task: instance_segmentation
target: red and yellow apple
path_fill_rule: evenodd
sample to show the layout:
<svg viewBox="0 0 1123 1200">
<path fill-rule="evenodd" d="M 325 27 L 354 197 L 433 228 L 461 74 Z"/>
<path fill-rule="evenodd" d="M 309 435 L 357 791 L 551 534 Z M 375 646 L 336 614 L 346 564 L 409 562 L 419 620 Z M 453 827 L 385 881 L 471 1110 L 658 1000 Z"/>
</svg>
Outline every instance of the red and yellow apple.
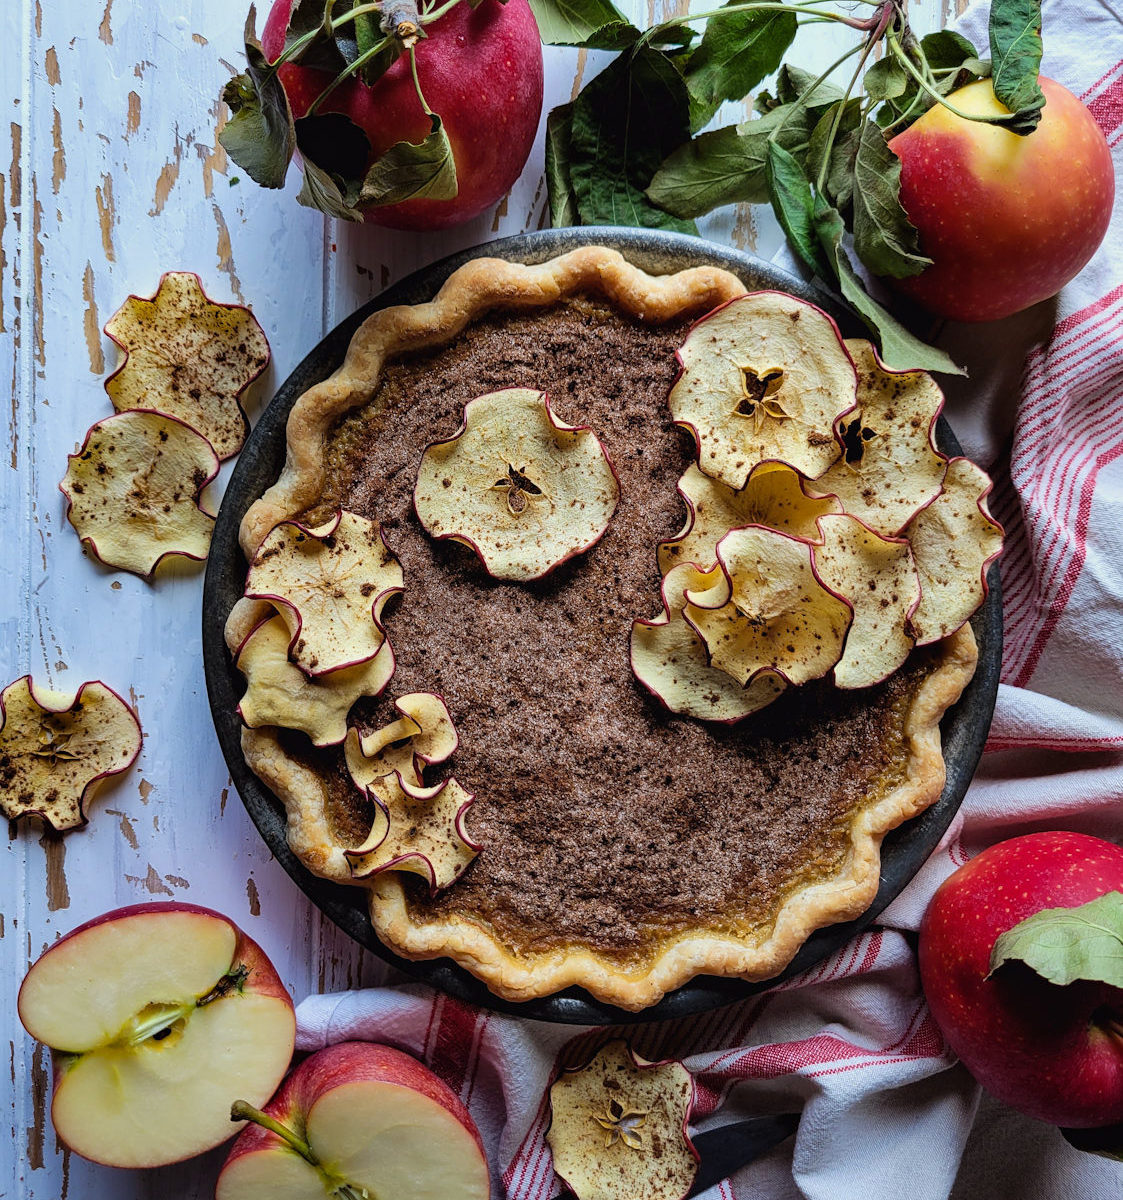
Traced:
<svg viewBox="0 0 1123 1200">
<path fill-rule="evenodd" d="M 454 1092 L 421 1063 L 392 1047 L 365 1042 L 345 1042 L 323 1049 L 297 1065 L 264 1112 L 250 1112 L 241 1104 L 235 1111 L 252 1119 L 232 1147 L 217 1182 L 216 1200 L 323 1200 L 325 1194 L 350 1199 L 364 1196 L 418 1200 L 488 1200 L 489 1173 L 482 1141 L 469 1113 Z"/>
<path fill-rule="evenodd" d="M 421 198 L 365 210 L 366 221 L 406 230 L 436 230 L 470 220 L 501 199 L 522 172 L 537 130 L 543 98 L 543 66 L 540 34 L 527 0 L 484 0 L 477 5 L 461 0 L 445 15 L 426 27 L 415 51 L 420 88 L 430 108 L 440 116 L 452 147 L 458 182 L 457 196 L 447 201 Z M 344 113 L 369 137 L 372 162 L 398 141 L 421 142 L 431 131 L 431 120 L 420 104 L 411 75 L 409 55 L 402 55 L 372 87 L 352 76 L 320 103 L 317 113 Z M 288 62 L 277 71 L 295 118 L 300 119 L 333 79 L 330 73 Z M 275 0 L 261 35 L 262 48 L 271 62 L 281 55 L 293 0 Z"/>
<path fill-rule="evenodd" d="M 998 937 L 1043 909 L 1076 908 L 1111 891 L 1123 891 L 1123 848 L 1103 840 L 1072 832 L 1044 832 L 1011 839 L 989 847 L 950 876 L 936 892 L 922 920 L 919 942 L 920 978 L 933 1015 L 954 1051 L 982 1086 L 998 1098 L 1032 1117 L 1061 1126 L 1094 1127 L 1123 1122 L 1123 988 L 1081 979 L 1063 986 L 1047 981 L 1021 961 L 1007 961 L 991 972 L 991 954 Z"/>
<path fill-rule="evenodd" d="M 1087 108 L 1064 87 L 1042 76 L 1040 83 L 1046 99 L 1039 127 L 1024 138 L 996 125 L 964 119 L 938 104 L 888 143 L 901 161 L 901 201 L 919 233 L 920 250 L 934 262 L 920 274 L 893 284 L 932 313 L 968 322 L 1005 317 L 1054 295 L 1086 265 L 1107 232 L 1114 195 L 1114 171 L 1107 142 Z M 948 97 L 949 103 L 971 116 L 997 116 L 1007 111 L 995 97 L 989 79 L 967 85 Z"/>
<path fill-rule="evenodd" d="M 294 1048 L 295 1020 L 292 1001 L 264 952 L 227 917 L 199 906 L 167 901 L 117 909 L 83 924 L 49 947 L 30 969 L 19 991 L 18 1012 L 27 1032 L 51 1048 L 54 1083 L 51 1116 L 59 1139 L 76 1153 L 97 1162 L 118 1167 L 150 1167 L 175 1162 L 208 1150 L 233 1136 L 229 1106 L 240 1096 L 266 1101 L 286 1073 Z"/>
</svg>

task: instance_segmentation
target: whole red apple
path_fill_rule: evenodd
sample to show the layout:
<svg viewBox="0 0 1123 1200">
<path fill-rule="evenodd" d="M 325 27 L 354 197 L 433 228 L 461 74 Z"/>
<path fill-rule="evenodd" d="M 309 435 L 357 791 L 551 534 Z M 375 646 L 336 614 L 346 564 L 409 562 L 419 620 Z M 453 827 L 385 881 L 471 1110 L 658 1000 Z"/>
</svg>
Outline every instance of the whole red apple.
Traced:
<svg viewBox="0 0 1123 1200">
<path fill-rule="evenodd" d="M 473 1120 L 455 1093 L 420 1062 L 392 1047 L 364 1042 L 345 1042 L 323 1049 L 297 1065 L 264 1111 L 247 1114 L 252 1120 L 233 1145 L 217 1182 L 216 1200 L 322 1200 L 326 1193 L 351 1200 L 360 1196 L 428 1200 L 487 1200 L 490 1185 L 485 1150 Z"/>
<path fill-rule="evenodd" d="M 1000 935 L 1042 909 L 1075 908 L 1111 891 L 1123 891 L 1123 848 L 1097 838 L 1070 832 L 1045 832 L 1011 839 L 988 848 L 949 877 L 933 896 L 920 927 L 919 960 L 922 983 L 931 1011 L 953 1050 L 985 1089 L 1027 1115 L 1061 1126 L 1092 1127 L 1123 1122 L 1123 989 L 1084 980 L 1058 987 L 1019 961 L 1006 962 L 989 977 L 992 948 Z"/>
<path fill-rule="evenodd" d="M 920 274 L 893 284 L 931 312 L 963 321 L 984 321 L 1008 316 L 1056 294 L 1089 261 L 1108 229 L 1114 194 L 1114 171 L 1107 142 L 1086 107 L 1062 86 L 1043 76 L 1039 81 L 1046 99 L 1039 128 L 1024 138 L 998 126 L 965 120 L 937 104 L 888 144 L 901 160 L 901 201 L 919 233 L 920 248 L 934 263 Z M 997 116 L 1007 111 L 996 99 L 989 79 L 967 85 L 947 98 L 952 105 L 971 115 Z"/>
<path fill-rule="evenodd" d="M 498 201 L 518 178 L 529 154 L 539 123 L 543 96 L 543 66 L 540 34 L 527 0 L 483 0 L 477 7 L 461 0 L 445 16 L 424 27 L 425 37 L 415 45 L 418 79 L 426 102 L 441 118 L 452 148 L 459 183 L 456 197 L 446 200 L 421 198 L 365 210 L 367 222 L 408 230 L 439 230 L 473 218 Z M 364 131 L 371 144 L 371 163 L 398 141 L 421 142 L 431 130 L 431 120 L 421 105 L 411 76 L 409 55 L 402 55 L 372 87 L 353 76 L 328 95 L 316 111 L 320 113 L 342 112 Z M 297 120 L 331 83 L 331 74 L 288 62 L 277 71 Z M 293 0 L 275 0 L 261 35 L 262 48 L 271 62 L 281 55 Z"/>
<path fill-rule="evenodd" d="M 84 923 L 50 946 L 31 967 L 19 991 L 18 1013 L 28 1032 L 51 1048 L 54 1082 L 51 1116 L 60 1141 L 92 1161 L 119 1167 L 150 1167 L 176 1162 L 221 1144 L 235 1132 L 228 1119 L 231 1102 L 242 1096 L 269 1098 L 291 1061 L 295 1035 L 294 1003 L 262 949 L 226 916 L 200 906 L 173 901 L 141 904 L 115 910 Z"/>
</svg>

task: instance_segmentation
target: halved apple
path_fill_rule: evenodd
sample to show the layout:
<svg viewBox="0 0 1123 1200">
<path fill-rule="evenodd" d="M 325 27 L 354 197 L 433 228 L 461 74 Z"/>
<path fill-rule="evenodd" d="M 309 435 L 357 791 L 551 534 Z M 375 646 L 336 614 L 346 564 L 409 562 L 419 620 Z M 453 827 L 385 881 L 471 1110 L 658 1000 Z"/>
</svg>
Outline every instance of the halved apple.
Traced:
<svg viewBox="0 0 1123 1200">
<path fill-rule="evenodd" d="M 420 1062 L 391 1047 L 365 1042 L 344 1042 L 315 1053 L 296 1068 L 263 1113 L 238 1104 L 234 1112 L 255 1122 L 244 1130 L 232 1148 L 217 1182 L 216 1200 L 323 1200 L 327 1196 L 356 1200 L 361 1197 L 414 1200 L 488 1200 L 489 1172 L 481 1138 L 469 1113 L 455 1093 Z"/>
<path fill-rule="evenodd" d="M 176 1162 L 212 1148 L 231 1137 L 230 1106 L 240 1096 L 264 1104 L 284 1076 L 294 1049 L 295 1020 L 292 1000 L 262 949 L 225 916 L 203 907 L 167 901 L 117 909 L 85 923 L 52 945 L 31 967 L 19 991 L 18 1012 L 27 1032 L 51 1048 L 55 1078 L 51 1115 L 59 1139 L 82 1157 L 116 1167 L 150 1167 Z"/>
</svg>

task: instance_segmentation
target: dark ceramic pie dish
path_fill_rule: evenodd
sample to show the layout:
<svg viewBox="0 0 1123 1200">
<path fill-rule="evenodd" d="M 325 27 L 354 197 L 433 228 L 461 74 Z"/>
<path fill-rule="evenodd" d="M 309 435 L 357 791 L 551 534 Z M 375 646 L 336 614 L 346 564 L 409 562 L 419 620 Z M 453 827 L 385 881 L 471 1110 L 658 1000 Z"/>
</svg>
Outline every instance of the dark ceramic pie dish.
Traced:
<svg viewBox="0 0 1123 1200">
<path fill-rule="evenodd" d="M 226 616 L 243 591 L 246 567 L 238 542 L 238 528 L 248 507 L 278 477 L 285 458 L 285 421 L 297 397 L 340 365 L 355 329 L 372 311 L 395 304 L 414 304 L 430 299 L 453 271 L 472 257 L 497 256 L 529 263 L 541 262 L 581 245 L 600 244 L 618 248 L 630 261 L 651 273 L 665 273 L 706 262 L 734 272 L 751 288 L 773 288 L 793 293 L 832 312 L 846 333 L 862 332 L 836 300 L 744 252 L 683 235 L 644 230 L 583 228 L 545 231 L 492 242 L 452 256 L 415 273 L 370 302 L 332 331 L 298 366 L 280 388 L 258 422 L 239 457 L 220 510 L 207 567 L 203 603 L 203 651 L 209 698 L 218 738 L 238 792 L 268 846 L 308 897 L 352 937 L 404 972 L 471 1003 L 535 1019 L 580 1024 L 595 1024 L 670 1018 L 701 1012 L 752 995 L 804 970 L 830 954 L 872 922 L 910 880 L 937 845 L 961 803 L 982 751 L 995 703 L 1001 656 L 1001 611 L 997 568 L 991 568 L 989 596 L 973 623 L 980 651 L 975 677 L 941 724 L 948 778 L 941 798 L 920 816 L 891 832 L 883 843 L 880 889 L 872 906 L 857 920 L 824 928 L 811 936 L 782 975 L 759 983 L 699 976 L 641 1013 L 631 1013 L 597 1001 L 578 989 L 519 1004 L 499 999 L 480 981 L 448 959 L 414 961 L 399 959 L 380 942 L 370 924 L 363 892 L 314 877 L 287 847 L 284 810 L 266 786 L 247 767 L 240 748 L 240 723 L 236 710 L 244 685 L 227 652 L 223 632 Z M 942 450 L 955 454 L 960 449 L 942 417 L 936 433 Z"/>
</svg>

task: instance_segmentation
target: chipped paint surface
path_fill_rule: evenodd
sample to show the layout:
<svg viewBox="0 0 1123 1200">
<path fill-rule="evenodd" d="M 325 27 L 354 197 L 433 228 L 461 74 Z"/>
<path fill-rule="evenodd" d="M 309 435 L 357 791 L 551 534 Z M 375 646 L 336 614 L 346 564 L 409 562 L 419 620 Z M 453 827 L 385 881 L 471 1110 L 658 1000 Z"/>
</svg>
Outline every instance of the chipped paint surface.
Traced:
<svg viewBox="0 0 1123 1200">
<path fill-rule="evenodd" d="M 85 305 L 83 325 L 89 359 L 89 369 L 93 374 L 100 375 L 105 371 L 105 359 L 101 341 L 101 330 L 95 293 L 95 285 L 93 269 L 91 264 L 88 260 L 83 278 L 83 298 Z"/>
<path fill-rule="evenodd" d="M 139 132 L 141 119 L 141 99 L 137 91 L 130 91 L 128 95 L 128 106 L 126 124 L 126 137 Z"/>
<path fill-rule="evenodd" d="M 107 263 L 115 262 L 115 254 L 113 242 L 113 229 L 116 222 L 116 212 L 113 191 L 113 180 L 111 175 L 104 174 L 99 185 L 95 189 L 95 197 L 104 255 Z"/>
</svg>

